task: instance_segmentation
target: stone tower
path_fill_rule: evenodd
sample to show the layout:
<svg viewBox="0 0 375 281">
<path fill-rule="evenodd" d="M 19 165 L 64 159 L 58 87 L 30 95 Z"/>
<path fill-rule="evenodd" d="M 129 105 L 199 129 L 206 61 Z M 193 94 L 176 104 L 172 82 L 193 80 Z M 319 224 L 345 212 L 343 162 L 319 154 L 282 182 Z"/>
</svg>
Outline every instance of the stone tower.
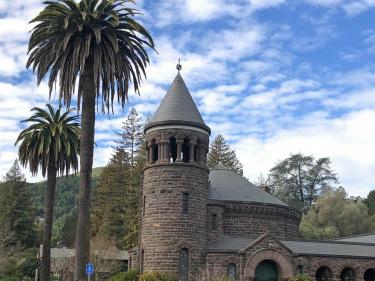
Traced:
<svg viewBox="0 0 375 281">
<path fill-rule="evenodd" d="M 206 126 L 179 72 L 152 119 L 145 129 L 147 144 L 147 164 L 144 171 L 140 257 L 141 271 L 162 271 L 171 273 L 179 276 L 180 280 L 187 281 L 189 275 L 194 273 L 203 263 L 203 250 L 206 246 L 207 240 L 207 217 L 206 212 L 208 197 L 208 180 L 209 170 L 206 163 L 209 142 L 210 128 Z"/>
</svg>

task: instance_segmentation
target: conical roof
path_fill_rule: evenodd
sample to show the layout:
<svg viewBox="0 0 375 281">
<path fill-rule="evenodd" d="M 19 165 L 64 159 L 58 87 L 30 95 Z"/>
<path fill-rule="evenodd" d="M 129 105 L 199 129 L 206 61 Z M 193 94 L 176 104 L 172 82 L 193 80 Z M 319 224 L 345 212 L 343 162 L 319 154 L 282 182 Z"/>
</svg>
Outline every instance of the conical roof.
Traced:
<svg viewBox="0 0 375 281">
<path fill-rule="evenodd" d="M 219 163 L 216 167 L 210 170 L 209 179 L 209 199 L 213 200 L 226 201 L 255 202 L 254 203 L 288 206 L 280 200 L 279 199 L 264 191 L 250 182 L 245 178 L 239 175 L 235 172 L 226 168 L 223 164 Z"/>
<path fill-rule="evenodd" d="M 210 133 L 210 129 L 205 123 L 182 77 L 179 72 L 178 72 L 169 89 L 160 104 L 151 120 L 146 127 L 146 130 L 152 127 L 160 125 L 187 125 L 199 127 L 204 129 Z"/>
</svg>

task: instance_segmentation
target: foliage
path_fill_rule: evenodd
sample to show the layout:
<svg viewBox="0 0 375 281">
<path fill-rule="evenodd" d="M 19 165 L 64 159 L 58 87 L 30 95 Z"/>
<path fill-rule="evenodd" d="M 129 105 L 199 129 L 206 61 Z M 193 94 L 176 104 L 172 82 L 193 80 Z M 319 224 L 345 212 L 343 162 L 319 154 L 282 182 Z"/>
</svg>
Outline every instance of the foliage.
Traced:
<svg viewBox="0 0 375 281">
<path fill-rule="evenodd" d="M 224 274 L 223 272 L 216 269 L 217 270 L 211 270 L 207 268 L 203 267 L 198 270 L 197 273 L 192 276 L 192 281 L 233 281 L 233 279 L 230 279 L 227 274 Z"/>
<path fill-rule="evenodd" d="M 17 268 L 17 274 L 20 275 L 18 276 L 23 278 L 25 277 L 29 277 L 33 279 L 35 278 L 35 270 L 40 267 L 39 261 L 36 256 L 36 254 L 32 256 L 28 256 L 22 259 L 21 260 L 18 265 Z"/>
<path fill-rule="evenodd" d="M 103 235 L 110 239 L 117 241 L 117 246 L 123 249 L 129 249 L 135 247 L 138 241 L 138 223 L 139 193 L 145 160 L 145 153 L 143 137 L 143 125 L 138 117 L 136 111 L 132 110 L 129 115 L 127 120 L 132 120 L 124 124 L 120 139 L 116 141 L 118 144 L 110 161 L 103 171 L 96 195 L 93 202 L 92 221 L 92 233 Z M 133 159 L 130 157 L 133 152 Z M 142 139 L 138 140 L 141 135 Z"/>
<path fill-rule="evenodd" d="M 270 186 L 272 194 L 290 206 L 305 212 L 309 209 L 311 205 L 315 203 L 318 197 L 327 190 L 331 188 L 331 184 L 335 184 L 339 181 L 337 175 L 332 171 L 329 158 L 320 158 L 316 160 L 311 156 L 306 156 L 299 153 L 297 154 L 293 154 L 289 157 L 281 161 L 274 167 L 270 171 L 268 178 L 268 185 Z"/>
<path fill-rule="evenodd" d="M 90 260 L 95 266 L 95 280 L 99 281 L 107 279 L 108 272 L 112 272 L 119 267 L 121 261 L 117 259 L 118 253 L 118 249 L 115 244 L 113 240 L 109 240 L 102 236 L 98 235 L 91 240 L 91 247 Z"/>
<path fill-rule="evenodd" d="M 64 100 L 65 104 L 70 104 L 71 96 L 75 91 L 75 85 L 78 77 L 78 106 L 80 106 L 82 93 L 83 73 L 88 67 L 92 68 L 96 95 L 101 95 L 102 111 L 112 105 L 116 94 L 123 107 L 128 97 L 129 80 L 133 82 L 134 91 L 138 92 L 139 84 L 145 73 L 146 66 L 149 62 L 148 53 L 144 50 L 145 46 L 153 48 L 154 44 L 150 35 L 146 29 L 133 18 L 138 11 L 124 5 L 133 1 L 125 0 L 104 1 L 94 0 L 82 0 L 78 2 L 71 0 L 56 0 L 47 2 L 45 8 L 30 22 L 35 24 L 31 34 L 28 48 L 29 52 L 27 67 L 32 67 L 37 72 L 38 84 L 42 81 L 44 76 L 49 75 L 49 88 L 51 93 L 55 85 L 59 86 L 59 98 Z"/>
<path fill-rule="evenodd" d="M 126 272 L 120 272 L 116 274 L 109 278 L 109 281 L 138 281 L 139 279 L 139 271 L 135 270 L 130 270 Z"/>
<path fill-rule="evenodd" d="M 123 148 L 129 154 L 130 158 L 130 162 L 132 169 L 134 166 L 134 161 L 135 155 L 138 151 L 141 146 L 143 137 L 143 129 L 144 125 L 142 121 L 142 118 L 138 116 L 138 113 L 135 108 L 132 108 L 130 112 L 122 126 L 122 131 L 119 135 L 121 139 L 117 142 L 121 148 Z"/>
<path fill-rule="evenodd" d="M 373 191 L 370 191 L 367 197 L 364 201 L 364 202 L 366 205 L 367 206 L 369 215 L 375 215 L 375 190 L 371 190 Z"/>
<path fill-rule="evenodd" d="M 375 217 L 368 215 L 366 206 L 359 200 L 348 198 L 344 188 L 338 188 L 337 190 L 329 191 L 323 195 L 317 200 L 316 205 L 312 206 L 310 210 L 303 216 L 300 226 L 300 232 L 303 237 L 309 239 L 327 239 L 342 236 L 346 236 L 369 232 L 375 230 Z"/>
<path fill-rule="evenodd" d="M 154 271 L 155 272 L 146 272 L 140 275 L 139 280 L 140 281 L 178 281 L 178 279 L 176 276 L 166 273 L 162 272 L 158 272 Z"/>
<path fill-rule="evenodd" d="M 16 160 L 13 165 L 6 175 L 3 182 L 0 185 L 0 225 L 8 227 L 8 235 L 6 245 L 15 245 L 19 243 L 25 248 L 33 246 L 36 244 L 36 238 L 37 238 L 35 225 L 36 217 L 35 210 L 30 199 L 30 193 L 24 176 L 21 172 L 18 162 Z"/>
<path fill-rule="evenodd" d="M 78 160 L 80 137 L 80 129 L 78 120 L 79 116 L 69 116 L 72 109 L 62 112 L 60 107 L 56 110 L 49 104 L 47 104 L 48 111 L 38 107 L 32 107 L 33 115 L 29 118 L 21 122 L 31 122 L 31 125 L 22 131 L 17 138 L 16 143 L 21 142 L 18 153 L 21 165 L 26 166 L 28 165 L 32 174 L 36 174 L 41 169 L 42 175 L 46 176 L 48 168 L 52 167 L 62 174 L 68 174 L 71 168 L 76 172 L 78 168 Z"/>
<path fill-rule="evenodd" d="M 221 134 L 218 134 L 211 144 L 210 146 L 210 150 L 208 154 L 207 165 L 208 163 L 209 168 L 213 168 L 220 163 L 242 176 L 243 174 L 243 166 L 237 158 L 235 151 L 231 149 L 229 145 Z"/>
<path fill-rule="evenodd" d="M 292 281 L 314 281 L 314 279 L 309 276 L 305 275 L 300 275 L 302 274 L 298 275 L 297 275 L 290 279 Z"/>
</svg>

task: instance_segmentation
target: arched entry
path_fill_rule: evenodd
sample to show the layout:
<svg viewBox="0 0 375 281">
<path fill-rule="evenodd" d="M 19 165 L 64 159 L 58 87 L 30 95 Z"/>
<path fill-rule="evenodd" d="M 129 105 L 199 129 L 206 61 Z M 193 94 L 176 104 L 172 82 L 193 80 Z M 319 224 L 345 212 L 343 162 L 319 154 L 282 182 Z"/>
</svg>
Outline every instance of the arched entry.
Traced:
<svg viewBox="0 0 375 281">
<path fill-rule="evenodd" d="M 375 281 L 375 269 L 371 268 L 373 269 L 370 269 L 366 270 L 365 274 L 364 275 L 364 280 L 367 281 Z"/>
<path fill-rule="evenodd" d="M 274 261 L 270 260 L 264 260 L 258 264 L 255 270 L 255 281 L 279 281 L 278 266 Z"/>
</svg>

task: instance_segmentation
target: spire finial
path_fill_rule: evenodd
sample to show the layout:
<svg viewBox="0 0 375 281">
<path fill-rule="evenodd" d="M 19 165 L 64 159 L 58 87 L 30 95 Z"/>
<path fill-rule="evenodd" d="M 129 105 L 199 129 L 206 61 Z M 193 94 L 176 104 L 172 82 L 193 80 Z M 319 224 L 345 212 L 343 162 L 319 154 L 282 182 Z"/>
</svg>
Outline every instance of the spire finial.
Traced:
<svg viewBox="0 0 375 281">
<path fill-rule="evenodd" d="M 177 69 L 179 73 L 182 68 L 182 65 L 180 63 L 180 57 L 178 60 L 178 64 L 176 65 L 176 69 Z"/>
</svg>

